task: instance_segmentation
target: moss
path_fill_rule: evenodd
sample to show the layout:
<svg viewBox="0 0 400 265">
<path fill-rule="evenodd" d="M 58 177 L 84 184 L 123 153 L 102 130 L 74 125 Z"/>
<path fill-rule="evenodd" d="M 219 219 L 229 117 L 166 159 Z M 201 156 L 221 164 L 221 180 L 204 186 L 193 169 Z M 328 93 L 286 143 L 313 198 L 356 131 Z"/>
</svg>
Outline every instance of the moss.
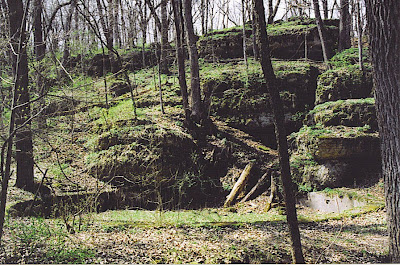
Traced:
<svg viewBox="0 0 400 265">
<path fill-rule="evenodd" d="M 318 79 L 316 94 L 316 105 L 321 104 L 328 101 L 334 101 L 342 99 L 359 98 L 366 98 L 371 97 L 372 91 L 372 76 L 371 72 L 361 72 L 355 64 L 350 66 L 343 67 L 327 71 L 320 75 Z"/>
<path fill-rule="evenodd" d="M 375 102 L 374 98 L 367 98 L 365 99 L 353 99 L 333 101 L 328 102 L 315 106 L 315 108 L 309 112 L 305 120 L 306 125 L 314 125 L 319 123 L 325 126 L 336 126 L 341 125 L 353 127 L 369 127 L 372 131 L 376 131 L 378 128 L 377 119 L 375 109 Z"/>
<path fill-rule="evenodd" d="M 359 53 L 358 48 L 349 48 L 333 56 L 330 60 L 330 64 L 336 68 L 338 68 L 346 66 L 355 65 L 359 63 Z M 371 70 L 371 62 L 370 60 L 368 47 L 364 47 L 366 48 L 363 48 L 363 61 L 367 70 Z"/>
</svg>

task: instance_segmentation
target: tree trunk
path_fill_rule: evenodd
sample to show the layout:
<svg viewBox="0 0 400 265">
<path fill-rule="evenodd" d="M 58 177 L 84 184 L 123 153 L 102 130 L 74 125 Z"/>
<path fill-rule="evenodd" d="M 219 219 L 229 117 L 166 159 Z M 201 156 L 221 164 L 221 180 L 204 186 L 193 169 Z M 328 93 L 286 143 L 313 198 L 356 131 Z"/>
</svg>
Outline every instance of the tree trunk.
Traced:
<svg viewBox="0 0 400 265">
<path fill-rule="evenodd" d="M 34 0 L 34 13 L 33 11 L 34 18 L 34 49 L 36 60 L 39 63 L 45 56 L 45 50 L 46 46 L 43 40 L 43 32 L 42 13 L 43 11 L 42 0 Z M 44 96 L 46 92 L 46 88 L 43 82 L 42 73 L 42 64 L 37 64 L 36 83 L 38 95 L 42 97 L 39 101 L 39 111 L 45 107 L 45 100 Z M 39 115 L 37 120 L 39 129 L 45 128 L 46 124 L 46 115 Z"/>
<path fill-rule="evenodd" d="M 330 68 L 329 64 L 330 52 L 329 48 L 327 47 L 326 42 L 327 36 L 325 27 L 321 18 L 318 0 L 313 0 L 313 4 L 316 20 L 316 22 L 318 30 L 321 43 L 324 61 L 326 64 L 328 68 Z"/>
<path fill-rule="evenodd" d="M 269 95 L 270 104 L 272 108 L 273 112 L 276 138 L 278 146 L 279 161 L 284 194 L 284 198 L 286 205 L 286 211 L 287 221 L 289 228 L 291 240 L 292 259 L 294 263 L 304 263 L 297 217 L 293 187 L 291 176 L 288 150 L 287 139 L 284 123 L 284 113 L 280 97 L 276 77 L 272 65 L 270 57 L 269 44 L 266 28 L 265 15 L 263 0 L 253 0 L 254 11 L 255 11 L 257 18 L 257 39 L 260 51 L 260 60 L 263 73 Z"/>
<path fill-rule="evenodd" d="M 363 44 L 362 40 L 363 32 L 362 22 L 361 15 L 361 9 L 359 0 L 357 0 L 356 7 L 357 24 L 358 42 L 359 60 L 359 69 L 363 72 L 364 72 L 363 55 Z"/>
<path fill-rule="evenodd" d="M 368 27 L 370 31 L 370 46 L 374 71 L 375 95 L 381 143 L 382 163 L 382 170 L 385 181 L 385 188 L 387 219 L 389 238 L 389 254 L 393 263 L 400 263 L 400 209 L 399 205 L 400 197 L 400 154 L 399 150 L 400 142 L 400 59 L 399 55 L 400 53 L 400 23 L 400 2 L 397 0 L 366 0 L 367 8 Z"/>
<path fill-rule="evenodd" d="M 13 66 L 15 79 L 15 95 L 17 102 L 15 126 L 18 130 L 16 133 L 16 151 L 17 173 L 16 187 L 28 190 L 32 190 L 34 182 L 34 174 L 33 165 L 34 167 L 33 152 L 32 135 L 30 119 L 31 112 L 29 91 L 28 84 L 28 64 L 26 48 L 26 34 L 25 30 L 26 24 L 26 16 L 24 16 L 24 9 L 22 0 L 9 0 L 8 2 L 10 26 L 10 36 L 12 36 L 13 49 L 18 53 L 13 55 Z"/>
<path fill-rule="evenodd" d="M 202 105 L 200 89 L 200 77 L 199 72 L 198 53 L 196 43 L 196 37 L 194 33 L 192 13 L 192 4 L 191 0 L 183 0 L 184 18 L 185 25 L 187 38 L 187 42 L 189 50 L 190 63 L 191 75 L 191 101 L 192 99 L 191 114 L 193 119 L 198 122 L 201 118 L 203 114 L 202 111 Z"/>
<path fill-rule="evenodd" d="M 161 58 L 160 56 L 161 64 L 161 69 L 160 69 L 162 74 L 169 74 L 170 72 L 168 68 L 168 63 L 167 59 L 168 51 L 168 28 L 169 22 L 168 24 L 167 8 L 167 4 L 168 0 L 162 0 L 161 3 Z"/>
<path fill-rule="evenodd" d="M 269 13 L 268 14 L 268 24 L 272 24 L 274 22 L 274 18 L 275 18 L 278 11 L 278 10 L 281 0 L 277 0 L 276 4 L 277 5 L 273 6 L 273 2 L 274 1 L 270 0 L 268 2 Z"/>
<path fill-rule="evenodd" d="M 180 9 L 181 5 L 179 2 L 182 0 L 172 0 L 172 4 L 174 16 L 174 20 L 176 35 L 176 52 L 178 67 L 178 75 L 181 93 L 183 102 L 183 106 L 185 114 L 185 118 L 188 123 L 190 117 L 190 113 L 188 101 L 188 96 L 186 79 L 185 68 L 185 59 L 183 43 L 184 38 L 183 33 L 183 22 L 181 16 L 182 10 Z"/>
<path fill-rule="evenodd" d="M 76 7 L 76 2 L 75 0 L 71 2 L 70 8 L 68 12 L 67 18 L 65 24 L 65 34 L 64 43 L 63 62 L 63 63 L 65 67 L 68 62 L 70 57 L 70 47 L 71 49 L 70 37 L 71 27 L 73 14 Z"/>
<path fill-rule="evenodd" d="M 340 52 L 351 47 L 351 40 L 350 33 L 351 29 L 350 27 L 350 23 L 349 4 L 349 0 L 341 0 L 340 3 L 340 15 L 339 36 L 339 44 L 338 51 Z"/>
<path fill-rule="evenodd" d="M 323 9 L 324 19 L 328 19 L 329 17 L 328 2 L 328 0 L 322 0 L 322 5 Z"/>
<path fill-rule="evenodd" d="M 258 60 L 260 56 L 259 55 L 259 50 L 256 39 L 256 24 L 257 24 L 255 12 L 253 7 L 251 7 L 252 11 L 252 32 L 253 50 L 253 54 L 255 59 Z"/>
</svg>

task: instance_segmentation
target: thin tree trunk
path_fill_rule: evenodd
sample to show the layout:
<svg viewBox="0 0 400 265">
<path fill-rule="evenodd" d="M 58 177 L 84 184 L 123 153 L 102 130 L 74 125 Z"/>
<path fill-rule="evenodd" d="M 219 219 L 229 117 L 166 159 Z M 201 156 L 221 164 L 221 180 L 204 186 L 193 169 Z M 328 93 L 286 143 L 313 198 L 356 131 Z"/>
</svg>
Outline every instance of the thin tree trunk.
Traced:
<svg viewBox="0 0 400 265">
<path fill-rule="evenodd" d="M 246 29 L 245 25 L 246 21 L 245 4 L 245 0 L 242 0 L 241 2 L 242 14 L 242 18 L 243 24 L 242 28 L 243 40 L 243 57 L 246 68 L 246 88 L 248 85 L 248 67 L 247 52 L 247 48 L 246 33 Z"/>
<path fill-rule="evenodd" d="M 326 31 L 325 27 L 321 18 L 318 0 L 313 0 L 313 4 L 316 20 L 316 22 L 318 30 L 321 43 L 324 61 L 328 68 L 330 68 L 329 61 L 330 56 L 330 52 L 328 47 L 326 44 L 327 34 L 326 36 Z"/>
<path fill-rule="evenodd" d="M 191 99 L 192 101 L 191 114 L 194 120 L 198 122 L 201 118 L 203 114 L 202 109 L 202 103 L 200 89 L 200 77 L 199 72 L 198 53 L 196 43 L 196 37 L 194 33 L 192 13 L 192 0 L 183 0 L 184 18 L 185 26 L 186 30 L 187 40 L 189 51 L 190 62 L 191 76 Z"/>
<path fill-rule="evenodd" d="M 70 8 L 68 12 L 67 19 L 65 23 L 65 32 L 64 45 L 63 60 L 63 64 L 65 67 L 68 62 L 70 57 L 71 47 L 70 38 L 72 19 L 74 11 L 76 8 L 76 2 L 75 0 L 71 2 Z"/>
<path fill-rule="evenodd" d="M 42 0 L 35 0 L 34 3 L 34 50 L 37 63 L 39 62 L 44 58 L 45 54 L 45 50 L 46 46 L 43 40 L 43 32 L 42 13 L 43 11 Z M 42 73 L 41 74 L 42 68 L 40 62 L 37 66 L 36 80 L 37 91 L 41 99 L 39 102 L 39 109 L 45 108 L 45 100 L 44 95 L 46 92 L 46 88 L 43 82 Z M 46 115 L 39 115 L 37 120 L 39 129 L 42 129 L 46 127 Z"/>
<path fill-rule="evenodd" d="M 167 4 L 168 0 L 162 0 L 161 3 L 161 55 L 161 73 L 164 74 L 169 74 L 170 72 L 168 68 L 168 63 L 167 59 L 168 51 L 168 31 L 169 27 L 167 12 Z"/>
<path fill-rule="evenodd" d="M 284 113 L 279 93 L 276 77 L 271 62 L 269 48 L 269 42 L 266 29 L 265 14 L 263 0 L 253 0 L 254 9 L 257 17 L 257 39 L 260 51 L 260 60 L 263 73 L 269 95 L 269 99 L 273 112 L 276 138 L 278 146 L 279 161 L 284 194 L 284 198 L 286 205 L 286 210 L 287 222 L 289 227 L 291 242 L 292 258 L 294 263 L 304 263 L 297 217 L 295 202 L 295 198 L 291 176 L 288 150 L 287 139 L 284 123 Z"/>
<path fill-rule="evenodd" d="M 340 52 L 351 47 L 351 40 L 350 33 L 351 29 L 350 24 L 349 4 L 349 0 L 340 0 L 340 15 L 339 36 L 339 42 L 338 51 Z"/>
<path fill-rule="evenodd" d="M 399 55 L 400 53 L 400 14 L 400 2 L 397 0 L 366 0 L 367 9 L 368 27 L 370 34 L 370 46 L 372 58 L 374 80 L 375 84 L 375 94 L 377 113 L 381 143 L 382 171 L 385 182 L 385 189 L 387 221 L 389 236 L 389 253 L 392 263 L 400 263 L 400 209 L 399 205 L 400 197 L 400 154 L 399 150 L 400 142 L 400 59 Z"/>
<path fill-rule="evenodd" d="M 322 0 L 322 5 L 323 9 L 324 19 L 328 19 L 329 17 L 328 2 L 328 0 Z"/>
<path fill-rule="evenodd" d="M 360 4 L 359 0 L 357 0 L 356 7 L 357 24 L 358 42 L 359 60 L 359 69 L 364 72 L 363 55 L 363 44 L 362 40 L 363 32 L 361 16 L 361 11 Z"/>
<path fill-rule="evenodd" d="M 186 79 L 185 68 L 185 59 L 183 43 L 184 38 L 183 31 L 183 22 L 181 18 L 182 11 L 180 7 L 181 7 L 181 0 L 172 0 L 172 4 L 174 16 L 174 20 L 176 35 L 176 52 L 178 67 L 178 75 L 180 87 L 181 95 L 182 95 L 183 105 L 185 116 L 186 121 L 188 122 L 190 118 L 190 111 L 188 101 L 188 96 Z"/>
<path fill-rule="evenodd" d="M 252 16 L 252 34 L 253 54 L 255 59 L 258 60 L 259 58 L 259 50 L 256 39 L 256 24 L 257 24 L 255 12 L 253 7 L 251 7 L 252 11 L 251 10 Z"/>
</svg>

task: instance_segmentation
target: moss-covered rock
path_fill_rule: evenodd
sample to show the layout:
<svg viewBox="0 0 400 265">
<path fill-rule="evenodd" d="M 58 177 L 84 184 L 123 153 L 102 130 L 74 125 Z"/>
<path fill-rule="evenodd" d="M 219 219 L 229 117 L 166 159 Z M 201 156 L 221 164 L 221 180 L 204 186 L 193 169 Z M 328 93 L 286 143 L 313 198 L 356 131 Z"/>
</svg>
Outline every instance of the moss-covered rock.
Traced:
<svg viewBox="0 0 400 265">
<path fill-rule="evenodd" d="M 352 127 L 358 127 L 369 126 L 372 131 L 377 131 L 378 127 L 375 106 L 375 100 L 371 97 L 366 99 L 353 99 L 333 101 L 324 103 L 316 106 L 306 117 L 304 123 L 309 126 L 320 124 L 324 126 L 338 126 L 340 125 Z"/>
<path fill-rule="evenodd" d="M 373 86 L 372 81 L 372 73 L 369 71 L 361 72 L 355 64 L 351 66 L 343 67 L 336 69 L 327 71 L 320 75 L 318 79 L 316 94 L 316 98 L 315 105 L 321 104 L 328 101 L 334 101 L 342 99 L 352 99 L 367 98 L 372 96 L 372 90 Z"/>
<path fill-rule="evenodd" d="M 314 19 L 300 19 L 296 18 L 288 21 L 280 21 L 268 26 L 268 30 L 271 54 L 272 58 L 289 59 L 295 59 L 304 58 L 305 54 L 305 39 L 307 39 L 308 58 L 315 60 L 322 60 L 322 50 L 317 28 Z M 201 37 L 198 43 L 199 56 L 208 59 L 221 59 L 238 58 L 243 57 L 243 32 L 241 27 L 235 27 L 233 28 L 213 31 Z M 337 46 L 338 28 L 338 20 L 326 20 L 328 35 L 327 43 L 333 50 Z M 248 55 L 253 55 L 251 36 L 252 33 L 250 25 L 246 25 L 246 36 L 248 39 L 246 50 Z"/>
<path fill-rule="evenodd" d="M 87 158 L 89 172 L 94 176 L 117 187 L 121 188 L 126 198 L 126 204 L 130 206 L 151 208 L 160 207 L 165 208 L 199 206 L 206 202 L 210 203 L 214 197 L 219 195 L 215 183 L 209 177 L 204 175 L 205 162 L 202 160 L 200 152 L 190 135 L 177 128 L 160 126 L 151 124 L 146 124 L 130 127 L 125 127 L 120 130 L 116 129 L 106 132 L 99 136 L 97 143 L 96 151 L 90 154 Z M 141 204 L 137 205 L 139 197 Z"/>
<path fill-rule="evenodd" d="M 320 189 L 326 187 L 337 187 L 349 185 L 355 182 L 361 182 L 368 181 L 377 177 L 380 173 L 380 147 L 378 133 L 374 132 L 370 132 L 369 126 L 359 127 L 355 127 L 335 126 L 327 127 L 318 124 L 315 126 L 304 126 L 299 132 L 295 133 L 290 136 L 292 153 L 291 160 L 293 175 L 296 181 L 300 185 L 307 184 L 315 188 Z"/>
<path fill-rule="evenodd" d="M 220 67 L 217 72 L 211 69 L 204 73 L 204 77 L 202 80 L 203 89 L 212 95 L 211 114 L 218 117 L 231 125 L 260 138 L 264 143 L 273 147 L 275 142 L 272 110 L 269 104 L 268 95 L 266 91 L 266 86 L 259 64 L 250 60 L 248 76 L 243 64 L 237 64 L 232 67 L 228 64 L 224 67 Z M 313 106 L 317 76 L 319 73 L 318 69 L 311 64 L 306 62 L 274 62 L 273 64 L 278 80 L 279 89 L 285 112 L 285 121 L 288 131 L 291 132 L 298 130 L 302 125 L 301 121 L 304 117 L 304 113 Z"/>
<path fill-rule="evenodd" d="M 353 65 L 358 65 L 359 63 L 359 53 L 358 48 L 353 47 L 355 48 L 350 48 L 343 51 L 334 55 L 330 60 L 330 64 L 335 68 L 338 68 Z M 372 69 L 371 68 L 371 60 L 369 55 L 369 51 L 368 47 L 364 47 L 366 48 L 363 48 L 363 59 L 364 67 L 368 70 Z"/>
</svg>

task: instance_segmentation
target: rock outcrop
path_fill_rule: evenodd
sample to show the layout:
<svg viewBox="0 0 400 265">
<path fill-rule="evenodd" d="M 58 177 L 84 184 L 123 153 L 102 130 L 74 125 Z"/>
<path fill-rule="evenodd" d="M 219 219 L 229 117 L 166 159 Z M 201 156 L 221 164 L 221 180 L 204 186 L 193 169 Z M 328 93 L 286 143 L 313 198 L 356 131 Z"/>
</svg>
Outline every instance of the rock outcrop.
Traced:
<svg viewBox="0 0 400 265">
<path fill-rule="evenodd" d="M 308 59 L 317 60 L 323 60 L 322 54 L 322 50 L 317 28 L 314 19 L 303 19 L 295 18 L 288 21 L 279 21 L 267 26 L 270 44 L 271 55 L 273 58 L 286 59 L 299 59 L 305 57 L 305 42 L 307 45 L 307 49 Z M 198 44 L 199 56 L 208 59 L 215 60 L 237 58 L 243 57 L 243 34 L 241 26 L 228 29 L 216 30 L 208 33 L 200 38 Z M 329 37 L 326 44 L 333 49 L 337 48 L 338 26 L 338 20 L 325 20 Z M 251 36 L 252 32 L 250 25 L 246 25 L 246 36 L 248 40 L 246 51 L 249 55 L 253 55 Z"/>
<path fill-rule="evenodd" d="M 376 179 L 380 172 L 380 149 L 379 136 L 377 130 L 376 119 L 373 99 L 357 100 L 349 99 L 326 103 L 315 107 L 310 113 L 305 121 L 309 126 L 305 125 L 300 131 L 291 135 L 291 141 L 292 153 L 291 160 L 293 172 L 297 183 L 301 184 L 308 183 L 313 187 L 319 189 L 327 187 L 332 188 L 366 182 Z"/>
</svg>

